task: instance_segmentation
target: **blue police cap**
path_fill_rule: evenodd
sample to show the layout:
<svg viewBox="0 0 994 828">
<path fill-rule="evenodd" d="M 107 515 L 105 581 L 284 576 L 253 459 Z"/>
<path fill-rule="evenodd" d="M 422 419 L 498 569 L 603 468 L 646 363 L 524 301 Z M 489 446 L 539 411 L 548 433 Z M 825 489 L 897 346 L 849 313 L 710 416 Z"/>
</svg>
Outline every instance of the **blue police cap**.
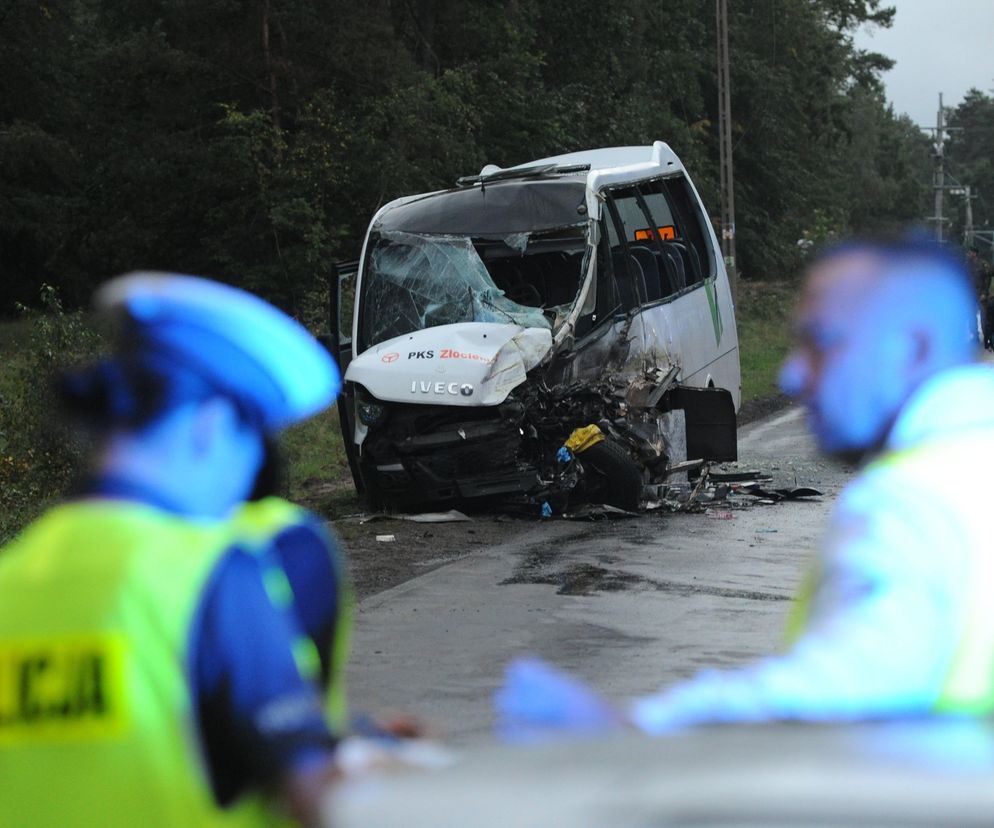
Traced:
<svg viewBox="0 0 994 828">
<path fill-rule="evenodd" d="M 127 322 L 127 348 L 163 355 L 208 380 L 219 392 L 232 395 L 258 415 L 262 428 L 271 432 L 309 417 L 333 403 L 342 384 L 337 366 L 329 353 L 303 326 L 260 298 L 239 289 L 199 277 L 170 273 L 134 272 L 106 282 L 95 294 L 94 302 L 100 311 L 124 314 Z"/>
</svg>

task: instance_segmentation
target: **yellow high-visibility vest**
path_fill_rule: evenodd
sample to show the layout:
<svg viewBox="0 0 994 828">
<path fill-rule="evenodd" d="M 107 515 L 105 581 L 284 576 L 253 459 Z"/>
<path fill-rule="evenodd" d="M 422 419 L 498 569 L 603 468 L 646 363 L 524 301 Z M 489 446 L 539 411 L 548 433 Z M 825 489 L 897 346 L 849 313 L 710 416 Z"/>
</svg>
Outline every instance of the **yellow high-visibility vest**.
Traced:
<svg viewBox="0 0 994 828">
<path fill-rule="evenodd" d="M 0 827 L 9 828 L 48 826 L 247 826 L 284 824 L 285 819 L 258 796 L 248 796 L 224 810 L 215 803 L 198 741 L 189 674 L 189 635 L 204 588 L 224 552 L 237 542 L 235 521 L 193 522 L 141 504 L 95 499 L 63 505 L 50 511 L 0 552 Z"/>
</svg>

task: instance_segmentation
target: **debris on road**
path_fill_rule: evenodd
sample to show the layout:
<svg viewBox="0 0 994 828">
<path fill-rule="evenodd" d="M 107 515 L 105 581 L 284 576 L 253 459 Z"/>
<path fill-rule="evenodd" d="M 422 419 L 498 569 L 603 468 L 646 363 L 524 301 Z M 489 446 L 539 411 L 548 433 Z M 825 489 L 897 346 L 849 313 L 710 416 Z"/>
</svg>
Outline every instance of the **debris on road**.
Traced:
<svg viewBox="0 0 994 828">
<path fill-rule="evenodd" d="M 427 512 L 410 514 L 402 513 L 395 514 L 379 513 L 363 516 L 358 522 L 362 524 L 383 520 L 402 520 L 419 523 L 444 523 L 473 521 L 473 519 L 459 510 L 453 509 L 444 512 Z"/>
<path fill-rule="evenodd" d="M 823 496 L 822 491 L 809 487 L 783 488 L 768 490 L 761 489 L 757 483 L 741 486 L 740 491 L 745 494 L 755 497 L 774 502 L 785 500 L 796 500 Z"/>
<path fill-rule="evenodd" d="M 714 470 L 700 459 L 684 464 L 699 472 L 695 478 L 685 481 L 638 483 L 638 495 L 632 508 L 622 508 L 611 503 L 595 501 L 571 504 L 569 500 L 546 500 L 537 505 L 522 499 L 509 498 L 499 503 L 500 511 L 491 517 L 496 521 L 551 519 L 574 521 L 594 521 L 633 518 L 649 512 L 684 513 L 698 513 L 715 520 L 734 520 L 734 511 L 789 501 L 802 501 L 822 496 L 822 492 L 811 487 L 763 488 L 760 484 L 772 480 L 769 474 L 756 470 Z M 428 524 L 470 522 L 475 519 L 455 508 L 444 512 L 402 513 L 377 513 L 359 516 L 358 525 L 394 520 Z M 560 462 L 567 467 L 576 463 L 576 457 L 584 455 L 605 442 L 597 425 L 574 431 L 560 453 Z M 396 539 L 394 535 L 376 535 L 376 541 L 391 542 Z M 575 473 L 584 474 L 578 467 Z"/>
<path fill-rule="evenodd" d="M 757 471 L 712 471 L 709 466 L 704 465 L 695 483 L 677 483 L 645 486 L 644 491 L 644 508 L 648 510 L 663 510 L 671 512 L 704 512 L 711 518 L 726 513 L 707 508 L 705 504 L 721 503 L 733 508 L 746 508 L 757 505 L 770 505 L 784 501 L 803 500 L 822 496 L 822 491 L 809 487 L 780 488 L 764 489 L 759 483 L 771 480 L 771 475 Z"/>
<path fill-rule="evenodd" d="M 639 513 L 618 508 L 609 504 L 586 504 L 571 512 L 560 516 L 568 520 L 580 520 L 593 521 L 607 519 L 638 517 Z"/>
</svg>

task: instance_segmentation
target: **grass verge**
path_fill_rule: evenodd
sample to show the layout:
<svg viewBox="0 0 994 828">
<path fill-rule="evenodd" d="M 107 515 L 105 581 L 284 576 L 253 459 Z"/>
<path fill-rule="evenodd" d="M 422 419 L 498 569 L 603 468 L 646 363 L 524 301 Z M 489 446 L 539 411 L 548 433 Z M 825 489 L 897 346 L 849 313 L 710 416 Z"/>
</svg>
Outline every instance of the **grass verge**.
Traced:
<svg viewBox="0 0 994 828">
<path fill-rule="evenodd" d="M 287 498 L 307 506 L 322 514 L 335 518 L 358 511 L 359 503 L 352 480 L 339 423 L 338 411 L 334 407 L 287 430 L 280 442 L 287 468 Z"/>
<path fill-rule="evenodd" d="M 740 350 L 743 403 L 779 394 L 777 379 L 779 370 L 790 345 L 789 319 L 797 286 L 789 282 L 761 282 L 739 281 L 736 307 L 736 318 Z"/>
</svg>

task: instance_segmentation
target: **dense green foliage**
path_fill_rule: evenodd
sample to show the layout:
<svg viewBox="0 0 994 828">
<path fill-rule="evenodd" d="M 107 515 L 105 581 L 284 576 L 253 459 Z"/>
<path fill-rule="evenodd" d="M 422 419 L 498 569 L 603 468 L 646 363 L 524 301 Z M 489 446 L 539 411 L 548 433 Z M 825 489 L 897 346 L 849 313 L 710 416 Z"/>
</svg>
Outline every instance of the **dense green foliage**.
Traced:
<svg viewBox="0 0 994 828">
<path fill-rule="evenodd" d="M 0 358 L 5 369 L 0 375 L 0 544 L 67 491 L 79 474 L 88 446 L 83 435 L 72 431 L 53 415 L 57 402 L 52 379 L 59 371 L 96 354 L 101 347 L 101 337 L 88 324 L 81 311 L 65 311 L 55 289 L 43 284 L 39 298 L 44 312 L 26 312 L 20 321 L 0 327 Z"/>
<path fill-rule="evenodd" d="M 714 7 L 696 0 L 547 3 L 536 0 L 96 0 L 3 0 L 0 54 L 0 314 L 37 299 L 40 283 L 54 284 L 70 305 L 84 302 L 95 283 L 119 271 L 150 267 L 206 273 L 250 287 L 298 313 L 334 258 L 354 256 L 365 225 L 378 205 L 396 195 L 442 187 L 489 162 L 508 165 L 555 152 L 664 139 L 684 158 L 712 211 L 718 212 Z M 783 277 L 796 267 L 796 240 L 922 216 L 929 152 L 920 132 L 886 108 L 877 78 L 887 59 L 855 50 L 850 34 L 862 23 L 887 25 L 892 13 L 876 0 L 754 0 L 729 3 L 740 262 L 747 278 Z"/>
</svg>

